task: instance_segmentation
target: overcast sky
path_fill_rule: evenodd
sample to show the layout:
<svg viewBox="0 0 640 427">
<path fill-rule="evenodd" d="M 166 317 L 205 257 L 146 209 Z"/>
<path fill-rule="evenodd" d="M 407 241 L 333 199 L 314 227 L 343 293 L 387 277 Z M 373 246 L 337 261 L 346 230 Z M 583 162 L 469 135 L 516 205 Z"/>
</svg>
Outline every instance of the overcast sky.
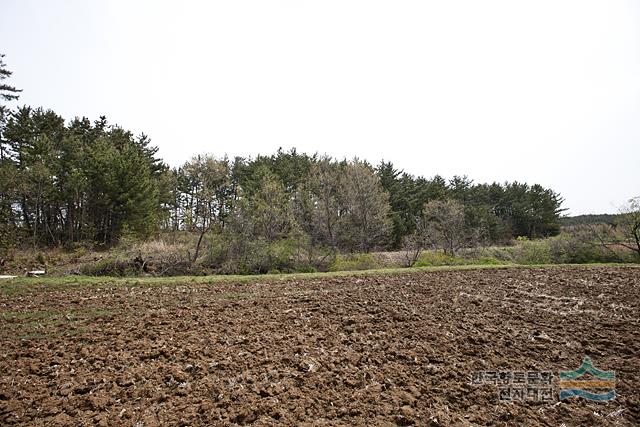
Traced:
<svg viewBox="0 0 640 427">
<path fill-rule="evenodd" d="M 325 153 L 340 158 L 358 156 L 376 164 L 384 158 L 413 175 L 466 175 L 478 182 L 514 180 L 541 184 L 560 192 L 571 214 L 613 212 L 629 197 L 640 195 L 640 2 L 634 1 L 390 1 L 169 1 L 50 1 L 0 0 L 0 51 L 13 75 L 11 83 L 24 90 L 19 103 L 50 108 L 65 117 L 106 115 L 111 122 L 150 136 L 165 160 L 173 167 L 200 153 L 252 156 L 295 147 L 300 151 Z"/>
</svg>

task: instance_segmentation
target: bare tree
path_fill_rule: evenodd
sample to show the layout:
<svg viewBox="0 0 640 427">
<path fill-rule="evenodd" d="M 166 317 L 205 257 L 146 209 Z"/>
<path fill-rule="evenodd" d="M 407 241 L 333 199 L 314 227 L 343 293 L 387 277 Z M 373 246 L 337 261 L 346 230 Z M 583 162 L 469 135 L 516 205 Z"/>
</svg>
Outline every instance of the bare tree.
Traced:
<svg viewBox="0 0 640 427">
<path fill-rule="evenodd" d="M 407 267 L 412 267 L 417 261 L 424 250 L 433 245 L 428 236 L 427 229 L 428 224 L 423 215 L 416 217 L 415 222 L 416 228 L 414 232 L 404 237 L 403 242 L 404 254 Z"/>
<path fill-rule="evenodd" d="M 572 237 L 574 241 L 593 247 L 603 249 L 616 260 L 622 261 L 621 255 L 618 250 L 619 245 L 618 241 L 618 237 L 615 224 L 596 223 L 594 224 L 587 224 L 574 226 L 568 230 L 568 234 Z"/>
<path fill-rule="evenodd" d="M 619 210 L 619 214 L 613 224 L 590 224 L 585 226 L 587 230 L 585 238 L 590 241 L 593 246 L 598 246 L 604 249 L 619 260 L 623 260 L 620 250 L 622 248 L 633 252 L 638 259 L 640 259 L 640 197 L 636 197 L 631 199 L 623 206 Z M 572 234 L 576 234 L 575 230 Z"/>
<path fill-rule="evenodd" d="M 369 252 L 373 248 L 382 246 L 387 243 L 391 228 L 389 197 L 382 187 L 379 179 L 368 164 L 355 159 L 350 163 L 345 165 L 340 187 L 340 195 L 339 199 L 341 208 L 339 225 L 341 238 L 344 239 L 344 246 L 365 252 Z"/>
<path fill-rule="evenodd" d="M 475 245 L 478 241 L 482 231 L 476 227 L 469 227 L 466 223 L 464 206 L 458 202 L 453 200 L 439 201 L 441 200 L 434 200 L 426 204 L 423 211 L 423 215 L 425 223 L 423 241 L 432 243 L 435 247 L 440 248 L 448 255 L 455 256 L 457 251 L 464 247 L 469 247 Z"/>
<path fill-rule="evenodd" d="M 638 258 L 640 258 L 640 196 L 628 200 L 630 201 L 620 209 L 620 216 L 617 222 L 617 229 L 621 235 L 620 245 L 635 252 Z"/>
<path fill-rule="evenodd" d="M 310 177 L 310 185 L 313 196 L 313 214 L 310 223 L 313 229 L 312 237 L 317 241 L 329 247 L 334 255 L 337 251 L 337 226 L 339 219 L 340 210 L 339 199 L 341 180 L 340 168 L 339 165 L 332 163 L 330 158 L 324 157 L 318 163 L 312 166 Z"/>
<path fill-rule="evenodd" d="M 307 260 L 308 264 L 320 266 L 325 265 L 326 261 L 335 259 L 338 252 L 337 233 L 341 210 L 339 202 L 341 175 L 342 167 L 326 156 L 320 158 L 310 167 L 308 179 L 300 186 L 295 194 L 293 206 L 295 219 L 298 227 L 300 245 L 298 258 Z"/>
</svg>

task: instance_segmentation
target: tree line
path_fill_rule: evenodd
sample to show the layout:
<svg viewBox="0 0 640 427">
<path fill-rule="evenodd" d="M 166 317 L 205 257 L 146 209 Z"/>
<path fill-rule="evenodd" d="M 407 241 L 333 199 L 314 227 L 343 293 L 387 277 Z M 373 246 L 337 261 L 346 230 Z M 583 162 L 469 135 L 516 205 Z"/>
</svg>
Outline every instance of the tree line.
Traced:
<svg viewBox="0 0 640 427">
<path fill-rule="evenodd" d="M 143 239 L 163 231 L 186 231 L 197 235 L 197 242 L 187 256 L 194 262 L 206 253 L 211 262 L 243 264 L 246 270 L 262 270 L 288 256 L 306 257 L 310 262 L 342 252 L 363 252 L 400 248 L 417 244 L 434 245 L 442 241 L 445 222 L 455 218 L 460 237 L 447 237 L 450 250 L 470 244 L 503 242 L 515 236 L 542 237 L 558 234 L 562 198 L 551 189 L 515 182 L 507 183 L 477 184 L 464 176 L 446 180 L 439 176 L 427 178 L 400 171 L 387 161 L 375 166 L 359 159 L 340 160 L 316 154 L 310 155 L 292 150 L 251 158 L 198 155 L 178 168 L 171 168 L 164 163 L 146 135 L 137 136 L 101 117 L 93 122 L 83 117 L 68 121 L 51 110 L 26 106 L 10 111 L 3 105 L 0 118 L 0 244 L 5 248 L 15 242 L 64 246 L 89 243 L 106 246 L 115 244 L 124 236 Z M 3 100 L 16 99 L 19 91 L 5 84 L 0 87 Z M 11 75 L 1 65 L 1 80 Z"/>
<path fill-rule="evenodd" d="M 464 207 L 464 222 L 468 228 L 482 229 L 482 238 L 489 242 L 498 242 L 515 236 L 540 237 L 558 234 L 561 198 L 551 190 L 516 182 L 511 183 L 475 184 L 466 177 L 455 177 L 448 181 L 438 176 L 429 179 L 400 172 L 391 163 L 383 162 L 376 167 L 360 159 L 338 160 L 324 156 L 279 150 L 276 154 L 256 158 L 197 156 L 174 170 L 162 162 L 147 136 L 136 136 L 116 125 L 110 125 L 104 117 L 92 122 L 85 118 L 76 118 L 68 122 L 54 112 L 40 108 L 22 107 L 10 113 L 3 127 L 0 147 L 2 182 L 2 223 L 30 237 L 36 244 L 55 245 L 86 241 L 110 245 L 127 233 L 143 238 L 161 230 L 186 230 L 204 234 L 222 230 L 239 222 L 250 221 L 255 233 L 273 242 L 295 231 L 307 235 L 312 243 L 336 250 L 362 251 L 399 248 L 404 238 L 416 231 L 426 203 L 435 200 L 453 200 Z"/>
</svg>

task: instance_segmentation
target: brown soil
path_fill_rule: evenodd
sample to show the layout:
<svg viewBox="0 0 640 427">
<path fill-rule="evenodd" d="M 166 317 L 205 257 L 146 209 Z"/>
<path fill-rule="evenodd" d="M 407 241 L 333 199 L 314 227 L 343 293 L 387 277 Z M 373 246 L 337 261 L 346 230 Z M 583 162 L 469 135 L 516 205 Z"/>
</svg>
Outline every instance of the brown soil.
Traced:
<svg viewBox="0 0 640 427">
<path fill-rule="evenodd" d="M 0 424 L 47 425 L 327 425 L 640 425 L 640 269 L 626 267 L 586 267 L 576 268 L 474 270 L 331 278 L 271 283 L 95 288 L 0 296 Z M 558 402 L 556 389 L 553 402 L 500 402 L 496 385 L 470 385 L 471 373 L 480 370 L 558 371 L 576 369 L 587 354 L 598 368 L 617 372 L 616 400 L 602 404 L 578 399 Z"/>
</svg>

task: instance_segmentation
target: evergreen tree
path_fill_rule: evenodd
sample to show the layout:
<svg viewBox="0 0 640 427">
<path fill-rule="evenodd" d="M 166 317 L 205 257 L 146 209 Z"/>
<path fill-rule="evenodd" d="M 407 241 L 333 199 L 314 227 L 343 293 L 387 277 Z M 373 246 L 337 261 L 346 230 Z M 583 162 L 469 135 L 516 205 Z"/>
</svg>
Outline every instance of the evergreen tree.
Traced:
<svg viewBox="0 0 640 427">
<path fill-rule="evenodd" d="M 5 101 L 0 103 L 0 138 L 2 133 L 2 128 L 9 110 L 5 103 L 5 102 L 19 99 L 20 89 L 16 89 L 15 87 L 4 82 L 7 79 L 12 75 L 12 72 L 7 69 L 4 60 L 5 55 L 0 53 L 0 101 Z"/>
<path fill-rule="evenodd" d="M 375 171 L 384 190 L 389 194 L 390 214 L 390 218 L 392 222 L 391 245 L 394 248 L 399 248 L 403 238 L 411 227 L 410 218 L 403 214 L 407 209 L 407 205 L 406 193 L 403 186 L 406 182 L 401 181 L 402 171 L 396 170 L 391 162 L 386 162 L 382 161 Z"/>
</svg>

